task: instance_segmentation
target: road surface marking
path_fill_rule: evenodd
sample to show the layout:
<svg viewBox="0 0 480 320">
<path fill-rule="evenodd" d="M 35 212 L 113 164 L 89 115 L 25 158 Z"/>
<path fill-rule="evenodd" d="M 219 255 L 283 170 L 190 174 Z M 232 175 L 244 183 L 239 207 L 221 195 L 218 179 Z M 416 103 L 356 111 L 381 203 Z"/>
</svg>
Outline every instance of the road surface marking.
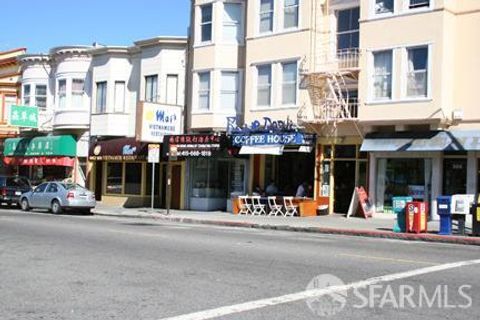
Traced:
<svg viewBox="0 0 480 320">
<path fill-rule="evenodd" d="M 205 320 L 238 313 L 254 310 L 277 305 L 299 301 L 356 288 L 361 288 L 380 283 L 393 281 L 446 270 L 473 265 L 480 264 L 480 259 L 475 260 L 471 260 L 444 264 L 427 267 L 404 272 L 370 278 L 365 280 L 339 286 L 335 286 L 319 289 L 308 290 L 276 297 L 252 301 L 234 305 L 221 307 L 213 309 L 177 316 L 160 319 L 161 320 Z"/>
<path fill-rule="evenodd" d="M 337 254 L 337 256 L 342 256 L 358 258 L 387 261 L 393 262 L 408 263 L 422 264 L 429 265 L 436 265 L 436 263 L 432 262 L 421 261 L 404 259 L 400 259 L 384 257 L 373 256 L 365 255 L 345 254 Z"/>
</svg>

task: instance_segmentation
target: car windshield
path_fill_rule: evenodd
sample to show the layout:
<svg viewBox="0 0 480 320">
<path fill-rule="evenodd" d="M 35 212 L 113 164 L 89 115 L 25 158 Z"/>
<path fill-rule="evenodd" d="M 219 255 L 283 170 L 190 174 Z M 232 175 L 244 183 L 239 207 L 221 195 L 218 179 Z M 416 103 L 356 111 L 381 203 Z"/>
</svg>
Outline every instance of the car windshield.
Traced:
<svg viewBox="0 0 480 320">
<path fill-rule="evenodd" d="M 24 179 L 19 177 L 10 177 L 12 178 L 7 178 L 7 184 L 8 186 L 23 187 L 30 187 L 30 186 L 27 180 Z"/>
<path fill-rule="evenodd" d="M 73 189 L 80 190 L 85 190 L 85 188 L 78 184 L 73 183 L 60 183 L 60 184 L 64 189 L 69 190 L 75 190 Z"/>
</svg>

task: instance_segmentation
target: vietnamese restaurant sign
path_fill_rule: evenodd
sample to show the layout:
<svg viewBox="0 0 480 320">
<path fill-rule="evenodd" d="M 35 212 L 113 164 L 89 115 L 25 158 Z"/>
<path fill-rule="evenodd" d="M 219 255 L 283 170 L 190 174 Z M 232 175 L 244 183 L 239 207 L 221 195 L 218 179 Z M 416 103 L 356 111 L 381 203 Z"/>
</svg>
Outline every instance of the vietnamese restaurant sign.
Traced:
<svg viewBox="0 0 480 320">
<path fill-rule="evenodd" d="M 172 135 L 181 134 L 182 126 L 182 110 L 180 107 L 169 105 L 165 105 L 153 103 L 141 102 L 142 107 L 140 107 L 141 113 L 137 115 L 137 134 L 140 141 L 162 143 L 165 135 Z"/>
</svg>

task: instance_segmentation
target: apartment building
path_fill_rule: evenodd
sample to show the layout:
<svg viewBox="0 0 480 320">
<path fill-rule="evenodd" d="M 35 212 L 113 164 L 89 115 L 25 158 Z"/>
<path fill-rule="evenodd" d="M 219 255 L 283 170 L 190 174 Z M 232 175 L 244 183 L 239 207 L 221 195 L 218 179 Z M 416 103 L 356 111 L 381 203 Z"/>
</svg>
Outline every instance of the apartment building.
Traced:
<svg viewBox="0 0 480 320">
<path fill-rule="evenodd" d="M 26 50 L 24 47 L 1 52 L 0 53 L 0 142 L 1 146 L 0 149 L 3 156 L 3 150 L 4 140 L 9 137 L 15 137 L 18 133 L 18 128 L 10 125 L 9 120 L 10 109 L 12 105 L 16 105 L 20 102 L 21 82 L 21 73 L 20 66 L 17 60 L 18 55 L 25 54 Z M 3 164 L 3 161 L 0 161 L 0 173 L 5 173 L 6 169 Z"/>
<path fill-rule="evenodd" d="M 152 163 L 147 163 L 148 143 L 162 144 L 164 135 L 179 134 L 183 132 L 183 120 L 186 53 L 187 38 L 182 37 L 157 37 L 134 42 L 131 47 L 100 46 L 91 50 L 92 60 L 90 69 L 92 74 L 92 97 L 90 131 L 91 137 L 89 174 L 90 188 L 95 191 L 97 200 L 126 207 L 150 205 L 152 184 Z M 166 162 L 162 161 L 155 167 L 155 205 L 165 206 Z M 185 163 L 176 161 L 172 167 L 176 174 L 173 183 L 177 189 L 173 207 L 177 209 L 183 208 L 182 192 L 181 188 L 185 173 Z"/>
</svg>

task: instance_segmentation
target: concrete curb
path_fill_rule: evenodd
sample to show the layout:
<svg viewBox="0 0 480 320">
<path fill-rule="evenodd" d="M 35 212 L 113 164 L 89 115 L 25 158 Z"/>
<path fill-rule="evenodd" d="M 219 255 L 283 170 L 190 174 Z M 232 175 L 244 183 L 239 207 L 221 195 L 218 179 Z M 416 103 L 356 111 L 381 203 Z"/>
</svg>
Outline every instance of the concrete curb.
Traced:
<svg viewBox="0 0 480 320">
<path fill-rule="evenodd" d="M 376 231 L 353 229 L 344 229 L 324 227 L 303 227 L 284 225 L 273 225 L 249 222 L 239 221 L 212 220 L 160 215 L 152 215 L 114 214 L 110 214 L 99 211 L 94 211 L 94 215 L 103 216 L 133 218 L 142 218 L 190 224 L 198 224 L 233 227 L 250 228 L 270 230 L 276 230 L 294 232 L 301 232 L 325 234 L 353 236 L 376 238 L 392 239 L 410 241 L 419 241 L 441 243 L 452 244 L 471 245 L 480 246 L 480 237 L 443 236 L 435 234 L 425 234 L 397 233 L 386 231 Z"/>
</svg>

